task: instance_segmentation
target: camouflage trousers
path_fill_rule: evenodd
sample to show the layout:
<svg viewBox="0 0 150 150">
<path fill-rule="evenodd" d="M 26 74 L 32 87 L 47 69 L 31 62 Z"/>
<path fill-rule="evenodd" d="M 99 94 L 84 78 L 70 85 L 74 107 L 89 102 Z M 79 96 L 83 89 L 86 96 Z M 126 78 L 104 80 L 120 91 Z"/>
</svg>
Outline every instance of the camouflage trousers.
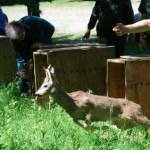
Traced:
<svg viewBox="0 0 150 150">
<path fill-rule="evenodd" d="M 20 92 L 23 93 L 28 93 L 26 94 L 31 95 L 34 91 L 34 73 L 33 60 L 31 59 L 27 60 L 27 61 L 23 59 L 17 59 L 17 63 L 18 71 L 16 74 L 17 78 L 18 77 Z"/>
</svg>

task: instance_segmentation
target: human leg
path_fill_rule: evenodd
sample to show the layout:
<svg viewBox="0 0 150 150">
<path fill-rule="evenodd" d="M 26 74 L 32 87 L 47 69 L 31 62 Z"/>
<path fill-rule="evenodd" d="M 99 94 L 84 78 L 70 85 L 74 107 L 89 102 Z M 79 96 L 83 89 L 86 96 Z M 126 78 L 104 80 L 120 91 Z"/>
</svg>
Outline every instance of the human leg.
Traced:
<svg viewBox="0 0 150 150">
<path fill-rule="evenodd" d="M 27 64 L 26 60 L 25 60 L 22 58 L 18 58 L 17 60 L 18 74 L 17 72 L 18 77 L 20 92 L 23 93 L 27 93 L 29 90 L 29 82 L 26 74 L 27 74 L 26 66 Z"/>
</svg>

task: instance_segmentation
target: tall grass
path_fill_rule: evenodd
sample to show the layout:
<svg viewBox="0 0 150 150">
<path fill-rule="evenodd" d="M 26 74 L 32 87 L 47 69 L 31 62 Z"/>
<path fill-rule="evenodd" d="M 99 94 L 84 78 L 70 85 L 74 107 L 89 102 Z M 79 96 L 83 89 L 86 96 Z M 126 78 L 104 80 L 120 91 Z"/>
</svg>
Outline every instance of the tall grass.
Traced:
<svg viewBox="0 0 150 150">
<path fill-rule="evenodd" d="M 18 96 L 18 88 L 15 83 L 11 83 L 6 87 L 1 87 L 0 90 L 0 149 L 5 150 L 24 150 L 28 149 L 33 150 L 99 150 L 97 149 L 107 150 L 111 149 L 118 150 L 128 150 L 130 149 L 135 150 L 139 150 L 143 149 L 145 150 L 149 150 L 150 144 L 149 139 L 145 139 L 144 136 L 145 134 L 143 129 L 139 127 L 125 131 L 121 130 L 109 129 L 105 129 L 97 131 L 92 132 L 90 131 L 86 131 L 75 124 L 73 122 L 69 115 L 52 100 L 51 99 L 50 108 L 45 109 L 34 103 L 27 97 L 24 95 Z M 108 123 L 103 122 L 101 123 L 95 123 L 93 124 L 100 127 L 103 125 L 109 125 L 109 121 Z"/>
</svg>

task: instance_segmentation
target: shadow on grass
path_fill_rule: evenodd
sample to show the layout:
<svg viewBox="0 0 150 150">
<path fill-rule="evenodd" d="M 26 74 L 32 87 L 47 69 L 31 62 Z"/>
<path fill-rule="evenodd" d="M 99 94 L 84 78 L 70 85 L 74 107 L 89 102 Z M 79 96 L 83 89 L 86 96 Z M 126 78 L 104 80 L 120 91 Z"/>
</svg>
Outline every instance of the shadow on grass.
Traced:
<svg viewBox="0 0 150 150">
<path fill-rule="evenodd" d="M 95 43 L 97 39 L 96 36 L 94 36 L 89 39 L 85 41 L 83 41 L 81 40 L 81 36 L 76 36 L 73 34 L 69 34 L 71 35 L 61 35 L 58 37 L 59 36 L 53 37 L 53 44 L 68 44 L 83 43 Z M 131 43 L 127 42 L 125 48 L 124 56 L 125 55 L 149 55 L 150 53 L 150 48 L 148 48 L 145 50 L 140 50 L 138 44 L 138 42 Z"/>
<path fill-rule="evenodd" d="M 64 35 L 57 37 L 53 37 L 53 44 L 63 44 L 61 43 L 65 44 L 68 43 L 66 44 L 73 43 L 86 43 L 84 42 L 88 43 L 86 42 L 91 43 L 97 42 L 96 41 L 96 37 L 92 37 L 89 39 L 85 41 L 82 41 L 81 38 L 82 37 L 76 36 L 72 34 L 73 35 Z"/>
<path fill-rule="evenodd" d="M 125 48 L 125 52 L 124 55 L 149 55 L 150 53 L 150 48 L 148 48 L 145 50 L 140 50 L 138 43 L 132 43 L 134 44 L 127 43 Z"/>
<path fill-rule="evenodd" d="M 96 1 L 94 0 L 71 0 L 67 2 L 76 2 L 74 1 L 78 2 L 89 1 Z"/>
</svg>

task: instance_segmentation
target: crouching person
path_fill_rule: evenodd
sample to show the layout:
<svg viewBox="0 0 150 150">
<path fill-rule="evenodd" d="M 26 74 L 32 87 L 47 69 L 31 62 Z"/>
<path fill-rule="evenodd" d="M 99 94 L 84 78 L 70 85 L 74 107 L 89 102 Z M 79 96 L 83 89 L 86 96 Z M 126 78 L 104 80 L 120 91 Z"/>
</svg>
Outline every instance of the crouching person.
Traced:
<svg viewBox="0 0 150 150">
<path fill-rule="evenodd" d="M 16 58 L 17 62 L 18 70 L 17 76 L 19 77 L 19 81 L 20 91 L 22 93 L 29 93 L 31 89 L 32 84 L 33 83 L 29 82 L 34 80 L 33 67 L 33 52 L 41 46 L 39 45 L 48 44 L 52 44 L 52 36 L 55 30 L 53 25 L 47 21 L 39 17 L 33 16 L 26 16 L 17 21 L 13 21 L 7 24 L 6 29 L 6 35 L 12 40 L 16 53 Z M 32 76 L 33 80 L 31 78 Z"/>
</svg>

